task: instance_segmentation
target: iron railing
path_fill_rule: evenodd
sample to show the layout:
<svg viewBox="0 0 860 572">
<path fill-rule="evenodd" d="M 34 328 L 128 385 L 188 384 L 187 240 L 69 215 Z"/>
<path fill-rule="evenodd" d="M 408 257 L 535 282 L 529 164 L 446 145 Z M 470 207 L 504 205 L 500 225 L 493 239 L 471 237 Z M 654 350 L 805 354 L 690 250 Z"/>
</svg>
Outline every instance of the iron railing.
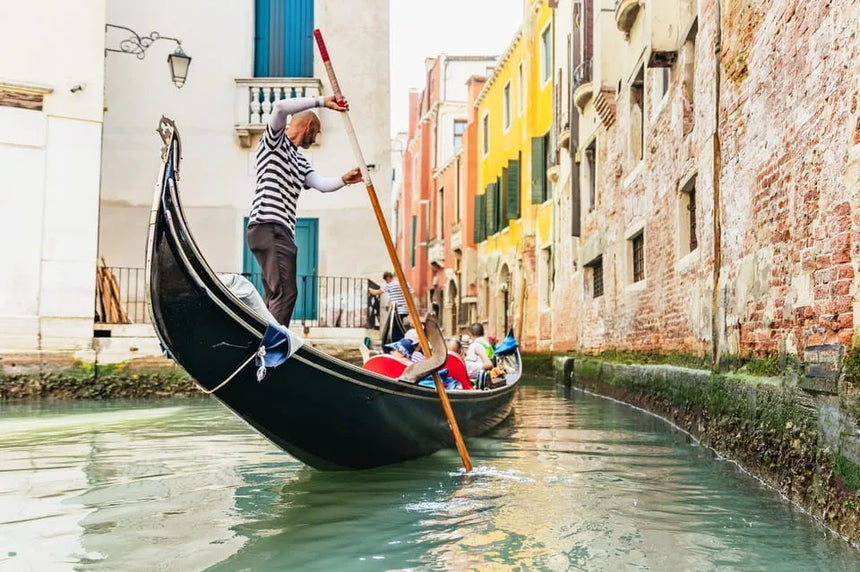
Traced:
<svg viewBox="0 0 860 572">
<path fill-rule="evenodd" d="M 379 329 L 380 325 L 379 297 L 369 294 L 369 288 L 379 289 L 378 284 L 366 278 L 311 275 L 298 274 L 297 278 L 298 296 L 292 318 L 292 323 L 310 327 L 333 327 Z M 258 273 L 243 274 L 251 281 L 263 297 L 262 275 Z"/>
<path fill-rule="evenodd" d="M 582 63 L 574 69 L 573 76 L 573 89 L 574 91 L 582 85 L 592 81 L 592 77 L 593 59 L 590 58 Z"/>
<path fill-rule="evenodd" d="M 379 298 L 368 293 L 370 288 L 379 289 L 378 283 L 364 278 L 305 275 L 297 275 L 298 298 L 293 315 L 293 324 L 299 323 L 303 325 L 319 327 L 348 327 L 378 329 L 380 325 Z M 145 269 L 132 267 L 107 267 L 108 274 L 102 268 L 100 275 L 112 276 L 116 286 L 107 285 L 96 290 L 94 320 L 99 323 L 149 323 L 150 319 L 145 300 Z M 262 297 L 263 290 L 261 274 L 246 274 L 245 276 L 256 286 Z M 111 312 L 105 305 L 115 303 L 116 297 L 128 320 L 122 320 L 120 311 Z"/>
<path fill-rule="evenodd" d="M 101 281 L 96 291 L 95 308 L 95 321 L 101 323 L 149 323 L 150 319 L 145 300 L 145 269 L 133 267 L 101 267 L 96 279 Z M 128 319 L 124 321 L 120 308 Z M 112 304 L 114 311 L 109 308 Z"/>
</svg>

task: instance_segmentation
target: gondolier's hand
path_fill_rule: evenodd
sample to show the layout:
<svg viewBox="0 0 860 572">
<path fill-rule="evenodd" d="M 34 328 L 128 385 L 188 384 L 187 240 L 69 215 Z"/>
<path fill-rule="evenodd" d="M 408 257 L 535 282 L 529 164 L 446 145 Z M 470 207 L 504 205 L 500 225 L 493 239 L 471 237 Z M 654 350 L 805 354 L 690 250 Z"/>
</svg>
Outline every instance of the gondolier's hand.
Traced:
<svg viewBox="0 0 860 572">
<path fill-rule="evenodd" d="M 345 185 L 348 185 L 360 182 L 362 181 L 362 176 L 361 172 L 359 168 L 355 168 L 342 176 L 342 179 Z"/>
<path fill-rule="evenodd" d="M 324 97 L 324 107 L 337 111 L 341 111 L 341 112 L 349 110 L 349 106 L 348 102 L 345 98 L 338 101 L 334 95 L 330 95 Z"/>
</svg>

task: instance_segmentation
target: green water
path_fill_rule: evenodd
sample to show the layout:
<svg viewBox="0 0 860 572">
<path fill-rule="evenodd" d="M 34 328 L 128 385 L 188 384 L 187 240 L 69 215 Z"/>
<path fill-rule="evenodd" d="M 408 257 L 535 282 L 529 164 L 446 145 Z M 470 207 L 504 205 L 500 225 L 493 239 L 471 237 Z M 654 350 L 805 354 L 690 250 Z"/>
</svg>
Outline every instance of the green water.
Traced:
<svg viewBox="0 0 860 572">
<path fill-rule="evenodd" d="M 465 476 L 453 450 L 401 465 L 365 472 L 325 473 L 308 469 L 273 447 L 212 400 L 62 403 L 0 406 L 0 570 L 645 570 L 859 570 L 860 554 L 734 466 L 717 458 L 663 421 L 620 404 L 576 392 L 566 397 L 557 388 L 535 380 L 520 388 L 514 415 L 488 436 L 467 441 L 476 471 Z"/>
</svg>

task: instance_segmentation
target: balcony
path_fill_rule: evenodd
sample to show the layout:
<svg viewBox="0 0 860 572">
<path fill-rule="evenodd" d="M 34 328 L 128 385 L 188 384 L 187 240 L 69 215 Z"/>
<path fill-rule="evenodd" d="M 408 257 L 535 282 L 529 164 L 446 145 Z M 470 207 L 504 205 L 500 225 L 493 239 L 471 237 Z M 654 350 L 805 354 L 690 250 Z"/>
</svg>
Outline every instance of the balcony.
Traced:
<svg viewBox="0 0 860 572">
<path fill-rule="evenodd" d="M 445 264 L 445 254 L 444 241 L 440 239 L 435 239 L 430 242 L 428 250 L 428 261 L 435 269 L 443 268 Z"/>
<path fill-rule="evenodd" d="M 574 70 L 573 77 L 573 82 L 574 88 L 573 97 L 574 103 L 581 112 L 584 110 L 585 105 L 589 102 L 593 95 L 592 72 L 593 59 L 589 59 L 582 63 Z"/>
<path fill-rule="evenodd" d="M 630 32 L 640 9 L 640 0 L 617 0 L 615 8 L 615 19 L 617 28 L 627 36 Z"/>
<path fill-rule="evenodd" d="M 561 116 L 560 121 L 561 128 L 559 134 L 559 147 L 566 150 L 569 150 L 570 142 L 570 123 L 569 114 L 566 110 Z"/>
<path fill-rule="evenodd" d="M 242 148 L 248 148 L 252 146 L 254 137 L 260 135 L 264 130 L 271 113 L 273 103 L 281 99 L 296 97 L 318 97 L 322 92 L 322 84 L 320 80 L 315 78 L 253 78 L 249 79 L 236 79 L 236 115 L 234 128 Z"/>
<path fill-rule="evenodd" d="M 462 229 L 462 225 L 458 223 L 453 226 L 451 230 L 450 243 L 452 251 L 461 251 L 463 243 Z"/>
</svg>

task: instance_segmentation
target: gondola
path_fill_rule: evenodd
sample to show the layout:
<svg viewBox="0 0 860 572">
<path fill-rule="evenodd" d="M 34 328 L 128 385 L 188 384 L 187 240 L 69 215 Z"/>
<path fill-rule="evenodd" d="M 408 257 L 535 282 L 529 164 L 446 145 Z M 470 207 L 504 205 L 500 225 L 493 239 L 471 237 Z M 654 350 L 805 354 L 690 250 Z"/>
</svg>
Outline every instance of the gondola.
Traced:
<svg viewBox="0 0 860 572">
<path fill-rule="evenodd" d="M 302 345 L 287 361 L 272 369 L 259 381 L 254 359 L 268 326 L 265 321 L 230 293 L 207 264 L 191 234 L 181 204 L 178 188 L 181 140 L 173 122 L 162 117 L 158 130 L 164 143 L 161 166 L 151 215 L 147 251 L 147 303 L 156 333 L 166 351 L 199 385 L 271 442 L 305 464 L 324 470 L 365 469 L 414 459 L 454 445 L 454 441 L 435 389 L 379 375 Z M 503 421 L 510 413 L 521 372 L 521 360 L 517 352 L 505 386 L 492 390 L 453 390 L 447 393 L 463 436 L 478 436 Z"/>
<path fill-rule="evenodd" d="M 396 310 L 396 306 L 392 302 L 389 306 L 385 320 L 381 321 L 380 334 L 381 342 L 383 346 L 402 339 L 407 329 L 404 324 L 402 319 Z"/>
</svg>

